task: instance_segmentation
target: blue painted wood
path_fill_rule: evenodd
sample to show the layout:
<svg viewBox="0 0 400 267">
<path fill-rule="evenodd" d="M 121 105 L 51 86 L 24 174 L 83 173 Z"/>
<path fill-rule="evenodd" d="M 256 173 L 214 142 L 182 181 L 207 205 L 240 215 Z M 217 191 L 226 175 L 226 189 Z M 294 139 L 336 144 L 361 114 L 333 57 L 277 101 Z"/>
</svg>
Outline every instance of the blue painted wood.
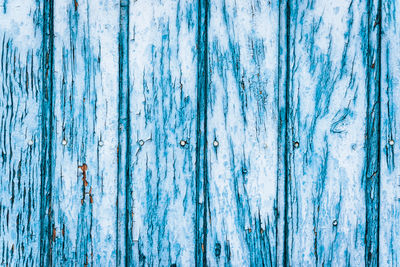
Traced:
<svg viewBox="0 0 400 267">
<path fill-rule="evenodd" d="M 99 1 L 77 0 L 2 1 L 0 8 L 0 202 L 0 266 L 336 266 L 399 266 L 399 223 L 398 124 L 398 22 L 397 1 L 359 0 L 340 1 L 326 0 L 299 1 L 223 0 L 121 0 Z"/>
<path fill-rule="evenodd" d="M 369 36 L 368 15 L 370 6 L 364 1 L 290 1 L 289 60 L 289 87 L 286 94 L 288 109 L 287 120 L 288 164 L 287 212 L 286 217 L 288 226 L 287 235 L 288 240 L 287 263 L 294 266 L 348 266 L 370 266 L 370 262 L 365 256 L 368 249 L 376 244 L 376 237 L 366 231 L 372 224 L 376 223 L 371 204 L 367 199 L 369 190 L 365 172 L 375 159 L 374 154 L 379 149 L 371 144 L 369 152 L 365 149 L 367 129 L 372 127 L 371 120 L 367 119 L 368 97 L 367 92 L 375 89 L 368 87 L 370 54 L 368 54 Z"/>
<path fill-rule="evenodd" d="M 400 47 L 399 38 L 399 1 L 382 1 L 381 20 L 377 22 L 381 25 L 381 45 L 380 60 L 381 64 L 380 69 L 381 73 L 380 94 L 381 99 L 380 152 L 381 157 L 380 162 L 380 172 L 381 178 L 380 182 L 379 245 L 379 262 L 381 266 L 400 266 L 400 245 L 398 241 L 400 237 L 400 220 L 398 219 L 400 215 L 400 178 L 399 158 L 400 154 L 399 145 L 399 124 L 398 119 L 400 115 L 399 104 L 400 106 L 399 75 L 400 72 L 397 53 Z"/>
<path fill-rule="evenodd" d="M 100 4 L 89 1 L 56 1 L 54 3 L 54 68 L 53 89 L 54 105 L 52 111 L 54 118 L 52 163 L 54 170 L 53 174 L 51 208 L 53 209 L 52 226 L 48 233 L 51 237 L 52 266 L 72 265 L 85 266 L 103 266 L 117 265 L 120 235 L 118 230 L 124 228 L 125 220 L 119 221 L 120 215 L 118 208 L 119 192 L 123 194 L 125 190 L 119 190 L 118 173 L 118 150 L 119 146 L 118 131 L 118 80 L 118 63 L 119 1 L 108 1 Z"/>
<path fill-rule="evenodd" d="M 132 224 L 132 201 L 129 200 L 132 196 L 130 189 L 131 185 L 130 170 L 131 150 L 130 127 L 130 96 L 129 63 L 129 1 L 120 1 L 119 28 L 119 66 L 118 71 L 119 75 L 118 108 L 118 145 L 117 149 L 118 155 L 117 195 L 117 258 L 116 265 L 130 265 L 132 261 L 130 252 L 131 250 L 132 236 L 128 229 Z"/>
<path fill-rule="evenodd" d="M 40 115 L 42 81 L 41 72 L 42 16 L 43 1 L 13 1 L 8 3 L 4 2 L 0 7 L 0 147 L 0 266 L 38 266 L 40 262 L 40 205 L 41 197 L 40 193 L 41 183 L 40 168 L 41 138 Z"/>
<path fill-rule="evenodd" d="M 381 61 L 381 31 L 382 25 L 381 20 L 382 16 L 381 12 L 382 6 L 382 0 L 371 0 L 367 2 L 367 47 L 366 51 L 367 96 L 366 155 L 366 174 L 365 178 L 366 192 L 366 247 L 365 260 L 367 266 L 375 266 L 379 265 L 379 216 L 380 205 L 381 157 Z"/>
<path fill-rule="evenodd" d="M 151 0 L 139 0 L 131 3 L 129 19 L 129 55 L 131 152 L 130 167 L 130 176 L 132 180 L 131 192 L 132 222 L 128 230 L 132 232 L 133 243 L 130 252 L 133 266 L 193 266 L 195 254 L 196 218 L 196 163 L 196 146 L 197 92 L 196 88 L 197 72 L 196 34 L 197 28 L 197 2 L 185 0 L 180 1 L 168 0 L 163 1 Z"/>
<path fill-rule="evenodd" d="M 207 263 L 211 266 L 225 265 L 250 266 L 276 266 L 277 255 L 276 248 L 276 215 L 274 210 L 276 206 L 277 156 L 278 123 L 277 116 L 278 43 L 279 7 L 277 2 L 245 1 L 211 1 L 209 6 L 210 18 L 208 26 L 208 55 L 207 142 L 208 192 L 206 201 L 208 205 L 207 216 Z"/>
</svg>

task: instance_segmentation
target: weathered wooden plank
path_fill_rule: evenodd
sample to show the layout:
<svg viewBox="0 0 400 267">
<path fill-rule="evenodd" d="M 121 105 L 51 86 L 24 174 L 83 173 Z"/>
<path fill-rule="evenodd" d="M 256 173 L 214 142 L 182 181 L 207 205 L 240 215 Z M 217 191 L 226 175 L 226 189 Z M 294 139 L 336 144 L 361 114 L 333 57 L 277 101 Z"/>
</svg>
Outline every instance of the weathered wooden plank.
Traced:
<svg viewBox="0 0 400 267">
<path fill-rule="evenodd" d="M 40 68 L 41 64 L 42 18 L 41 10 L 43 6 L 43 1 L 18 1 L 3 2 L 0 9 L 0 156 L 0 266 L 38 266 L 40 259 L 40 225 L 39 221 L 40 193 L 40 153 L 41 149 L 40 112 L 40 93 L 41 85 Z"/>
<path fill-rule="evenodd" d="M 196 36 L 197 16 L 197 1 L 176 1 L 138 0 L 130 4 L 129 63 L 130 80 L 131 158 L 130 162 L 131 182 L 131 202 L 133 221 L 128 230 L 132 232 L 132 266 L 194 266 L 195 232 L 195 174 L 197 92 L 196 88 L 197 66 Z"/>
<path fill-rule="evenodd" d="M 276 218 L 277 156 L 278 125 L 277 120 L 278 48 L 279 7 L 277 1 L 231 1 L 221 0 L 210 2 L 210 17 L 208 35 L 209 65 L 207 138 L 208 144 L 208 196 L 206 200 L 208 207 L 206 216 L 207 224 L 207 263 L 212 266 L 222 265 L 247 266 L 276 266 Z"/>
<path fill-rule="evenodd" d="M 86 265 L 103 266 L 116 265 L 117 225 L 117 188 L 118 108 L 118 43 L 119 21 L 119 1 L 94 2 L 82 0 L 61 1 L 57 0 L 54 4 L 54 81 L 53 86 L 54 104 L 53 155 L 54 175 L 52 183 L 52 205 L 54 222 L 51 229 L 52 240 L 49 248 L 53 255 L 52 264 L 57 266 L 72 265 L 82 266 Z"/>
<path fill-rule="evenodd" d="M 89 1 L 85 0 L 2 1 L 0 8 L 0 266 L 69 266 L 74 265 L 117 266 L 288 266 L 395 266 L 399 265 L 399 172 L 396 166 L 399 150 L 397 133 L 399 69 L 396 53 L 399 49 L 397 1 L 363 0 L 342 1 L 326 0 L 297 1 L 221 0 L 134 0 Z"/>
<path fill-rule="evenodd" d="M 400 171 L 399 164 L 400 154 L 399 145 L 400 141 L 399 124 L 398 119 L 400 115 L 400 103 L 399 78 L 400 68 L 398 52 L 400 48 L 400 38 L 399 34 L 400 18 L 399 1 L 383 1 L 381 20 L 376 21 L 381 25 L 381 48 L 380 63 L 381 71 L 380 78 L 381 110 L 380 143 L 381 154 L 380 165 L 381 176 L 380 185 L 380 192 L 379 259 L 380 266 L 400 266 L 400 222 L 399 218 L 400 214 Z"/>
<path fill-rule="evenodd" d="M 367 52 L 368 42 L 368 6 L 365 1 L 290 1 L 289 58 L 289 89 L 286 96 L 288 108 L 287 141 L 290 145 L 287 156 L 289 160 L 287 168 L 287 206 L 288 240 L 287 263 L 292 266 L 345 266 L 350 265 L 361 266 L 365 264 L 366 205 L 365 198 L 365 171 L 368 157 L 364 151 L 366 128 L 368 65 L 370 59 Z"/>
</svg>

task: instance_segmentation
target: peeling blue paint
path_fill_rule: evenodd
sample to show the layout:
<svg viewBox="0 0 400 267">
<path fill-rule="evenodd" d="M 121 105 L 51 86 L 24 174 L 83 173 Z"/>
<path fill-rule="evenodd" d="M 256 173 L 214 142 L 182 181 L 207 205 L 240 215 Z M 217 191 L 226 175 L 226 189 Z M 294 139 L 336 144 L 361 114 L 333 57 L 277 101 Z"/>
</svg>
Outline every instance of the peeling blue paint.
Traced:
<svg viewBox="0 0 400 267">
<path fill-rule="evenodd" d="M 278 0 L 214 0 L 115 0 L 95 2 L 86 0 L 6 0 L 1 3 L 0 32 L 0 266 L 357 266 L 398 266 L 400 262 L 400 205 L 398 113 L 400 63 L 396 53 L 400 49 L 398 1 L 363 0 Z"/>
</svg>

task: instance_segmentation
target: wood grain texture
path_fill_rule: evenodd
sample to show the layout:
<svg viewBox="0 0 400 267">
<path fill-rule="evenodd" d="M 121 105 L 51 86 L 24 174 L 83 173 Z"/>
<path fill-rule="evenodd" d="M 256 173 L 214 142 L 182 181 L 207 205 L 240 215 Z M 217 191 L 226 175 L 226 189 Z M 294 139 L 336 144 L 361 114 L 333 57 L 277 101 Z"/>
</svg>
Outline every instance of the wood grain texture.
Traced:
<svg viewBox="0 0 400 267">
<path fill-rule="evenodd" d="M 370 58 L 367 52 L 368 43 L 367 8 L 365 1 L 291 1 L 290 5 L 289 58 L 289 90 L 286 96 L 288 105 L 287 126 L 289 148 L 287 152 L 289 159 L 287 202 L 288 208 L 287 221 L 288 225 L 288 264 L 295 266 L 361 266 L 365 264 L 365 239 L 367 225 L 373 223 L 374 215 L 366 213 L 368 202 L 365 194 L 368 183 L 364 177 L 364 170 L 369 160 L 374 161 L 372 146 L 370 152 L 365 152 L 364 148 L 366 129 L 367 96 L 366 91 L 369 76 L 367 71 Z M 370 242 L 375 242 L 371 236 Z"/>
<path fill-rule="evenodd" d="M 397 52 L 400 48 L 398 1 L 366 0 L 278 0 L 111 0 L 107 1 L 71 0 L 2 0 L 0 7 L 0 266 L 380 266 L 400 266 L 399 181 L 398 159 L 399 63 Z"/>
<path fill-rule="evenodd" d="M 381 266 L 400 266 L 400 249 L 398 241 L 400 237 L 400 223 L 399 219 L 400 213 L 400 187 L 399 158 L 400 154 L 399 145 L 399 123 L 398 119 L 400 115 L 399 104 L 400 104 L 399 77 L 400 66 L 397 52 L 400 47 L 399 30 L 399 1 L 382 2 L 381 20 L 377 22 L 381 23 L 381 49 L 380 62 L 381 66 L 380 83 L 381 104 L 380 149 L 381 156 L 380 163 L 380 172 L 381 176 L 380 185 L 380 209 L 379 254 L 379 261 Z"/>
<path fill-rule="evenodd" d="M 275 205 L 277 172 L 277 101 L 278 55 L 278 25 L 279 12 L 277 3 L 257 1 L 230 1 L 222 0 L 210 2 L 210 18 L 208 27 L 208 48 L 209 54 L 208 71 L 207 142 L 208 192 L 206 201 L 207 205 L 207 253 L 208 265 L 274 266 L 276 259 L 276 221 L 274 209 Z"/>
<path fill-rule="evenodd" d="M 41 11 L 44 3 L 40 1 L 13 1 L 9 3 L 4 2 L 0 7 L 0 146 L 0 266 L 38 266 L 40 262 L 40 226 L 38 222 L 40 217 L 40 194 L 41 180 L 40 175 L 41 131 L 40 111 L 41 99 L 41 79 L 40 72 L 42 55 L 41 50 L 42 36 L 41 25 L 43 24 Z"/>
<path fill-rule="evenodd" d="M 117 184 L 118 112 L 118 59 L 119 1 L 108 1 L 101 4 L 88 1 L 74 1 L 54 1 L 54 77 L 53 88 L 54 106 L 52 111 L 54 118 L 54 124 L 52 144 L 54 150 L 53 155 L 54 175 L 52 183 L 52 198 L 53 220 L 51 232 L 51 240 L 52 266 L 76 265 L 107 266 L 116 264 L 117 226 Z"/>
<path fill-rule="evenodd" d="M 197 4 L 191 0 L 173 1 L 140 0 L 130 4 L 129 63 L 131 123 L 131 146 L 130 173 L 132 181 L 131 194 L 133 221 L 128 230 L 132 232 L 133 244 L 132 251 L 132 266 L 191 266 L 194 261 L 195 238 L 196 152 L 196 135 L 197 93 L 196 87 L 197 73 L 196 35 L 197 27 Z"/>
</svg>

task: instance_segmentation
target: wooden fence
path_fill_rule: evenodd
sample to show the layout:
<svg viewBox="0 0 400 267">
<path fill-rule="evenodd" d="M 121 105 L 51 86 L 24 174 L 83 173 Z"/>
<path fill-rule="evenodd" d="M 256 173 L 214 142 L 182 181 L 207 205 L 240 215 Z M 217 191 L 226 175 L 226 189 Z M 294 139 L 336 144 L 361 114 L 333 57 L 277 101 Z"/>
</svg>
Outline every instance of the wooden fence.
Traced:
<svg viewBox="0 0 400 267">
<path fill-rule="evenodd" d="M 0 13 L 0 266 L 359 266 L 400 266 L 400 127 L 397 119 L 400 115 L 400 0 L 35 0 L 1 0 Z"/>
</svg>

